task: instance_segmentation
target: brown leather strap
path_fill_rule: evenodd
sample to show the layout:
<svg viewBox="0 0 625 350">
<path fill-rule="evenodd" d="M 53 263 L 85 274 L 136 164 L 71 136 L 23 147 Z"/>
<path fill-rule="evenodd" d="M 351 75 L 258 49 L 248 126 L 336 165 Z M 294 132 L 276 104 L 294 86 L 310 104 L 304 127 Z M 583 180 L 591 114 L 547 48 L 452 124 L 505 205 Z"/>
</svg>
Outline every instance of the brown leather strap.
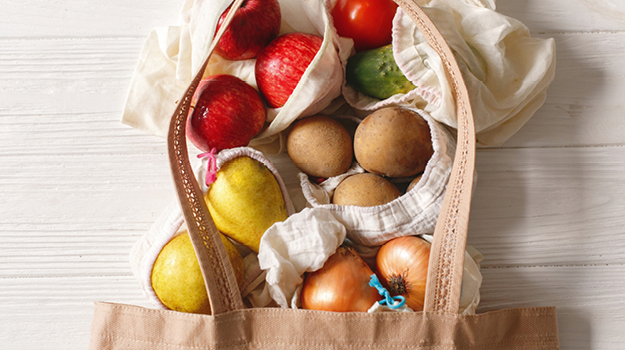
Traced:
<svg viewBox="0 0 625 350">
<path fill-rule="evenodd" d="M 244 306 L 234 274 L 224 246 L 220 239 L 218 231 L 209 213 L 201 191 L 195 178 L 193 170 L 189 162 L 186 140 L 186 121 L 193 95 L 203 75 L 210 57 L 223 33 L 231 21 L 234 14 L 245 0 L 236 0 L 210 46 L 208 57 L 181 99 L 171 120 L 168 141 L 170 164 L 176 190 L 180 201 L 183 214 L 188 226 L 188 231 L 199 261 L 209 298 L 212 314 L 217 315 L 225 312 L 244 308 Z"/>
<path fill-rule="evenodd" d="M 445 70 L 452 86 L 452 91 L 455 98 L 458 121 L 458 133 L 456 155 L 449 182 L 435 230 L 429 263 L 429 267 L 424 308 L 424 312 L 458 313 L 460 300 L 465 249 L 466 245 L 475 162 L 475 135 L 474 122 L 468 92 L 459 67 L 450 48 L 439 31 L 419 6 L 410 0 L 395 0 L 412 19 L 431 47 L 437 52 L 445 66 Z"/>
<path fill-rule="evenodd" d="M 395 0 L 413 20 L 428 42 L 440 56 L 445 65 L 447 74 L 452 83 L 453 93 L 456 99 L 458 119 L 458 145 L 449 185 L 435 231 L 429 270 L 424 312 L 458 313 L 473 178 L 475 155 L 475 134 L 472 113 L 467 90 L 459 68 L 451 50 L 438 30 L 417 4 L 410 0 Z M 233 14 L 240 6 L 243 0 L 236 0 L 227 19 L 212 43 L 207 60 L 183 96 L 172 118 L 168 140 L 170 160 L 174 181 L 184 215 L 189 227 L 189 231 L 204 276 L 213 315 L 244 308 L 240 295 L 227 255 L 218 235 L 219 234 L 209 213 L 189 162 L 186 144 L 185 126 L 191 100 L 217 42 L 230 21 Z"/>
</svg>

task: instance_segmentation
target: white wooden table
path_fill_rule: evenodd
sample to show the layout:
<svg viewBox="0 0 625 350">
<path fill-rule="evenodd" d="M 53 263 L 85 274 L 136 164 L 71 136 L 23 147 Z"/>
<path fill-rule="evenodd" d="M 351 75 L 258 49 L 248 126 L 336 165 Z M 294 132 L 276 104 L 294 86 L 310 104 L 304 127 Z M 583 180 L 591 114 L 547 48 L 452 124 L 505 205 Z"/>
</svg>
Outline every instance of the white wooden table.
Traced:
<svg viewBox="0 0 625 350">
<path fill-rule="evenodd" d="M 0 7 L 0 349 L 87 349 L 94 301 L 101 300 L 150 306 L 131 272 L 128 257 L 131 246 L 175 196 L 168 169 L 165 141 L 130 128 L 119 122 L 127 89 L 145 37 L 153 27 L 178 23 L 179 0 L 54 0 L 2 0 Z M 503 147 L 478 151 L 477 164 L 479 179 L 472 211 L 469 243 L 484 254 L 481 311 L 518 306 L 557 305 L 562 349 L 625 349 L 625 0 L 498 0 L 498 11 L 523 21 L 537 37 L 555 37 L 557 44 L 557 73 L 543 108 Z"/>
</svg>

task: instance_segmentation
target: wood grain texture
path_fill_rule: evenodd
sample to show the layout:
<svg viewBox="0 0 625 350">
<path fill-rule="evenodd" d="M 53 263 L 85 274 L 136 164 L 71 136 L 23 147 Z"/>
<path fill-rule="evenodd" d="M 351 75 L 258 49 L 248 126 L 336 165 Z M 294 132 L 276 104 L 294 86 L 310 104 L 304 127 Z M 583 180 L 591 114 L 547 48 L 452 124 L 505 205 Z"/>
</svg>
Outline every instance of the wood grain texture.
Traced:
<svg viewBox="0 0 625 350">
<path fill-rule="evenodd" d="M 180 11 L 184 2 L 180 1 L 156 0 L 135 0 L 131 2 L 120 0 L 96 0 L 92 1 L 60 0 L 52 1 L 30 0 L 23 1 L 13 0 L 4 0 L 1 5 L 2 15 L 0 19 L 0 38 L 35 38 L 68 37 L 74 38 L 95 37 L 146 37 L 151 28 L 178 24 Z"/>
<path fill-rule="evenodd" d="M 86 37 L 145 37 L 153 27 L 176 25 L 180 23 L 179 15 L 184 1 L 148 0 L 136 0 L 131 3 L 123 0 L 99 0 L 84 2 L 73 0 L 58 0 L 51 2 L 36 0 L 19 1 L 15 0 L 4 0 L 1 5 L 3 15 L 0 19 L 0 38 L 40 38 L 63 37 L 81 38 Z M 549 1 L 529 0 L 525 1 L 497 0 L 497 11 L 522 21 L 536 34 L 544 33 L 602 31 L 623 31 L 625 27 L 625 4 L 620 1 L 594 0 L 557 0 Z"/>
<path fill-rule="evenodd" d="M 621 1 L 587 0 L 569 0 L 542 1 L 534 0 L 526 1 L 496 0 L 497 11 L 521 21 L 531 30 L 533 34 L 566 32 L 573 33 L 596 32 L 622 32 L 625 27 L 625 4 Z"/>
<path fill-rule="evenodd" d="M 135 277 L 127 276 L 118 276 L 92 276 L 86 277 L 76 276 L 41 278 L 42 277 L 2 278 L 0 285 L 0 304 L 3 308 L 0 318 L 0 337 L 3 349 L 11 350 L 26 349 L 87 349 L 89 341 L 89 330 L 93 315 L 94 300 L 102 300 L 122 302 L 130 304 L 149 307 L 144 296 L 140 293 Z"/>
<path fill-rule="evenodd" d="M 128 87 L 145 38 L 153 27 L 177 24 L 182 1 L 138 0 L 130 2 L 119 0 L 80 2 L 73 0 L 4 0 L 0 6 L 0 250 L 0 349 L 86 349 L 88 342 L 94 300 L 100 300 L 150 306 L 130 270 L 129 249 L 174 198 L 164 140 L 126 127 L 119 122 Z M 562 349 L 623 349 L 625 321 L 625 180 L 625 124 L 623 113 L 625 86 L 625 2 L 599 0 L 497 1 L 498 10 L 524 22 L 535 36 L 556 38 L 557 72 L 544 107 L 503 147 L 479 150 L 477 158 L 478 184 L 472 209 L 469 243 L 484 254 L 481 311 L 520 306 L 557 305 Z M 291 167 L 282 174 L 289 186 L 297 187 L 296 169 Z"/>
<path fill-rule="evenodd" d="M 557 305 L 561 349 L 622 349 L 625 342 L 625 335 L 622 331 L 625 320 L 623 295 L 625 294 L 625 266 L 619 265 L 583 266 L 554 266 L 502 268 L 490 268 L 482 269 L 484 280 L 481 290 L 482 297 L 481 310 L 493 310 L 505 308 Z"/>
<path fill-rule="evenodd" d="M 469 242 L 485 254 L 484 266 L 552 266 L 621 264 L 625 256 L 625 240 L 621 239 L 625 234 L 625 217 L 622 212 L 625 207 L 625 183 L 622 178 L 625 171 L 625 148 L 621 146 L 609 147 L 535 148 L 491 150 L 478 151 L 477 161 L 478 183 L 472 206 Z"/>
<path fill-rule="evenodd" d="M 547 92 L 548 98 L 544 105 L 526 124 L 520 131 L 504 144 L 505 147 L 573 146 L 623 144 L 625 140 L 625 126 L 622 122 L 623 99 L 622 92 L 625 88 L 625 32 L 609 33 L 601 33 L 555 34 L 551 35 L 556 41 L 557 60 L 556 69 L 556 77 Z"/>
</svg>

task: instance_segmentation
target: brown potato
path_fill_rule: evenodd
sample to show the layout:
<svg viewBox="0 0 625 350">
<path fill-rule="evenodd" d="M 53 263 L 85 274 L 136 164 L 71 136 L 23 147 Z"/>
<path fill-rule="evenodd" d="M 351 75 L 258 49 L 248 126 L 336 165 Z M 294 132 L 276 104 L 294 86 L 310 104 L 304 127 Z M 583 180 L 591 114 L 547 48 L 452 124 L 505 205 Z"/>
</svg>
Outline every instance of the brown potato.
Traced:
<svg viewBox="0 0 625 350">
<path fill-rule="evenodd" d="M 350 168 L 353 158 L 352 139 L 343 125 L 328 116 L 317 115 L 299 120 L 294 125 L 287 138 L 287 151 L 291 159 L 298 168 L 307 174 L 316 177 L 327 178 L 343 174 Z"/>
<path fill-rule="evenodd" d="M 387 107 L 379 110 L 366 117 L 357 128 L 354 139 L 354 152 L 356 159 L 364 169 L 372 173 L 390 177 L 406 177 L 413 176 L 425 170 L 427 163 L 433 154 L 432 140 L 428 123 L 417 113 L 404 108 L 394 107 Z"/>
<path fill-rule="evenodd" d="M 377 175 L 369 173 L 362 173 L 347 177 L 339 184 L 335 190 L 333 198 L 333 204 L 342 205 L 350 205 L 366 207 L 380 205 L 390 202 L 400 196 L 401 194 L 397 187 L 387 180 Z"/>
<path fill-rule="evenodd" d="M 410 190 L 416 186 L 421 179 L 422 178 L 422 174 L 420 174 L 411 181 L 408 186 L 406 192 L 410 191 Z"/>
</svg>

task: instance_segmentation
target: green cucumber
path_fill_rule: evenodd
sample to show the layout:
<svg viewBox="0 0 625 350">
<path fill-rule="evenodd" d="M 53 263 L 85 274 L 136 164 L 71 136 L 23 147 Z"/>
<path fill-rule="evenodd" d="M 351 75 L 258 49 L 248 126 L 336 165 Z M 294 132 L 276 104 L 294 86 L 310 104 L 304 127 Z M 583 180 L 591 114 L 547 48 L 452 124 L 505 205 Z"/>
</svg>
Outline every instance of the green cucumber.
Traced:
<svg viewBox="0 0 625 350">
<path fill-rule="evenodd" d="M 346 80 L 348 84 L 358 91 L 368 96 L 380 99 L 386 99 L 396 94 L 402 93 L 406 93 L 416 88 L 403 74 L 397 65 L 394 59 L 392 49 L 392 44 L 378 48 L 360 52 L 349 58 L 346 67 Z"/>
</svg>

